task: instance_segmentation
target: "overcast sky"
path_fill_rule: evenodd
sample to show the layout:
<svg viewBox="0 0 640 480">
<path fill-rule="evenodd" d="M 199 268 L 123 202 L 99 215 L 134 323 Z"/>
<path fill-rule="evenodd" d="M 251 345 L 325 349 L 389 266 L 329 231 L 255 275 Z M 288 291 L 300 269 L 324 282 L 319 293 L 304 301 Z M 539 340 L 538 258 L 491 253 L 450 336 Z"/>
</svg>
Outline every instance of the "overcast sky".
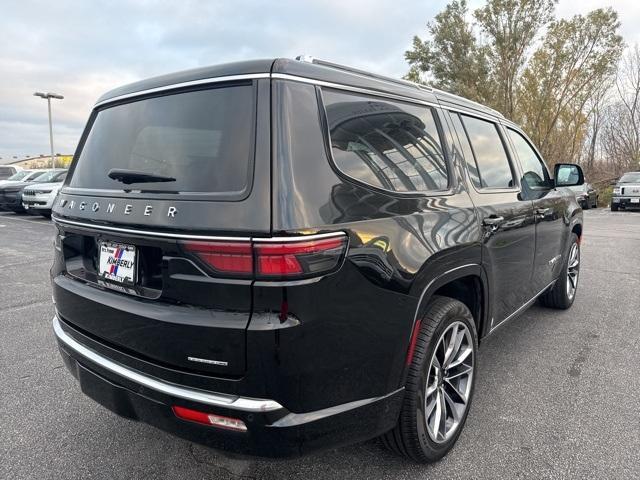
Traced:
<svg viewBox="0 0 640 480">
<path fill-rule="evenodd" d="M 252 0 L 220 1 L 191 1 L 116 0 L 97 2 L 63 0 L 38 2 L 26 0 L 16 2 L 2 0 L 0 55 L 0 155 L 5 161 L 9 157 L 49 153 L 46 101 L 31 95 L 36 91 L 51 91 L 64 95 L 65 99 L 53 103 L 55 151 L 61 153 L 72 153 L 93 104 L 100 94 L 114 87 L 139 79 L 188 68 L 237 60 L 280 56 L 293 57 L 302 53 L 399 77 L 408 70 L 403 55 L 415 33 L 424 36 L 426 23 L 448 2 L 444 0 L 346 0 L 266 1 Z M 640 41 L 640 0 L 613 0 L 608 3 L 595 0 L 560 0 L 557 11 L 560 16 L 568 16 L 611 4 L 619 13 L 623 24 L 622 33 L 628 43 Z M 471 7 L 483 4 L 483 0 L 470 0 Z"/>
</svg>

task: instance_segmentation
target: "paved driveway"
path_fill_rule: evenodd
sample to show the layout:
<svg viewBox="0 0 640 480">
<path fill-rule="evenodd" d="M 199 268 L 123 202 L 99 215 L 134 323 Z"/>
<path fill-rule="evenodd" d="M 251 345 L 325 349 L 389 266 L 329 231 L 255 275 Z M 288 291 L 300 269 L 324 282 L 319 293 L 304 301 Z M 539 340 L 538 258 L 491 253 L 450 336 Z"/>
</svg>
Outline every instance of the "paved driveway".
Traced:
<svg viewBox="0 0 640 480">
<path fill-rule="evenodd" d="M 0 479 L 134 478 L 211 479 L 253 478 L 340 479 L 374 478 L 407 479 L 440 478 L 640 478 L 640 213 L 599 210 L 586 212 L 582 272 L 576 301 L 571 311 L 557 312 L 536 306 L 492 335 L 480 348 L 477 389 L 467 425 L 454 450 L 435 466 L 414 465 L 387 452 L 375 441 L 290 460 L 265 460 L 225 454 L 177 439 L 144 424 L 123 420 L 84 397 L 59 358 L 49 323 L 53 314 L 48 277 L 54 227 L 44 219 L 0 213 Z"/>
</svg>

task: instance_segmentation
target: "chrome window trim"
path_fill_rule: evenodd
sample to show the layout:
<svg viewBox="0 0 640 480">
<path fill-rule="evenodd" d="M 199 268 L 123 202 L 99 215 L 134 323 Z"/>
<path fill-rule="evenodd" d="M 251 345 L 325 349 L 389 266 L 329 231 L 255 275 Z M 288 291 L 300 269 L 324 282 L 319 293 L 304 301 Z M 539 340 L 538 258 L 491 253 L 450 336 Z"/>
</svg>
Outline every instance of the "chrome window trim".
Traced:
<svg viewBox="0 0 640 480">
<path fill-rule="evenodd" d="M 436 102 L 430 102 L 412 97 L 408 96 L 394 94 L 376 90 L 343 84 L 324 81 L 288 74 L 275 73 L 270 76 L 275 79 L 289 80 L 324 87 L 331 88 L 386 98 L 422 105 L 432 106 L 437 108 L 441 106 Z"/>
<path fill-rule="evenodd" d="M 143 374 L 112 361 L 81 344 L 64 332 L 56 315 L 53 319 L 53 327 L 55 334 L 59 341 L 78 354 L 105 369 L 128 380 L 160 393 L 199 403 L 248 412 L 268 412 L 283 409 L 282 405 L 272 400 L 243 397 L 192 389 L 163 381 Z"/>
<path fill-rule="evenodd" d="M 330 82 L 294 75 L 278 73 L 272 73 L 271 78 L 295 81 L 324 87 L 359 93 L 397 100 L 420 105 L 424 105 L 465 114 L 476 116 L 483 119 L 497 123 L 504 121 L 509 124 L 513 124 L 503 117 L 489 115 L 485 112 L 471 108 L 459 107 L 453 107 L 449 105 L 443 105 L 438 100 L 438 89 L 431 92 L 436 98 L 435 102 L 423 100 L 414 97 L 395 94 L 377 90 L 353 86 L 345 84 Z M 465 101 L 471 101 L 462 97 Z"/>
<path fill-rule="evenodd" d="M 112 97 L 96 103 L 93 108 L 118 101 L 154 93 L 180 88 L 224 82 L 229 81 L 269 78 L 288 80 L 343 90 L 366 94 L 440 108 L 461 113 L 472 114 L 495 122 L 504 121 L 509 124 L 516 125 L 501 117 L 494 117 L 473 108 L 455 107 L 444 105 L 437 101 L 433 102 L 418 99 L 414 97 L 395 94 L 372 89 L 353 86 L 345 84 L 323 81 L 301 76 L 288 74 L 263 72 L 259 73 L 232 75 L 217 77 L 210 77 L 202 79 L 166 85 Z M 438 90 L 427 91 L 437 97 Z M 377 80 L 373 76 L 371 80 Z"/>
<path fill-rule="evenodd" d="M 123 100 L 174 89 L 231 81 L 266 78 L 270 77 L 270 73 L 255 73 L 251 74 L 244 74 L 215 77 L 210 77 L 202 79 L 178 83 L 138 91 L 109 98 L 98 102 L 94 105 L 94 109 L 102 105 Z"/>
</svg>

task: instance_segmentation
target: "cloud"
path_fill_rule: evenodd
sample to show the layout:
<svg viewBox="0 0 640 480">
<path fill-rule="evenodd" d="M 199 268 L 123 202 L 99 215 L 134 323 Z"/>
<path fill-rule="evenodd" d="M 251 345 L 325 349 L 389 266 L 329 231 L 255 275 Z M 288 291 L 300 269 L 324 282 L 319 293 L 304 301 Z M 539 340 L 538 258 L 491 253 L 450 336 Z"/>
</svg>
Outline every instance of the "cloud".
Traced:
<svg viewBox="0 0 640 480">
<path fill-rule="evenodd" d="M 22 0 L 8 3 L 3 7 L 3 39 L 0 43 L 0 157 L 46 154 L 49 150 L 46 104 L 42 99 L 31 96 L 36 91 L 51 91 L 65 95 L 63 101 L 52 101 L 56 152 L 65 153 L 73 152 L 94 101 L 107 90 L 139 79 L 194 67 L 246 59 L 309 54 L 321 58 L 399 77 L 408 70 L 403 56 L 414 34 L 424 35 L 426 23 L 447 4 L 446 0 L 427 2 L 423 0 L 316 0 L 304 1 L 284 0 L 194 1 L 111 0 L 103 2 Z M 636 25 L 640 24 L 640 12 L 635 0 L 617 1 L 615 8 L 620 10 L 626 37 L 638 39 Z M 579 3 L 562 0 L 557 10 L 564 15 L 576 11 L 585 12 L 597 6 L 596 0 Z"/>
</svg>

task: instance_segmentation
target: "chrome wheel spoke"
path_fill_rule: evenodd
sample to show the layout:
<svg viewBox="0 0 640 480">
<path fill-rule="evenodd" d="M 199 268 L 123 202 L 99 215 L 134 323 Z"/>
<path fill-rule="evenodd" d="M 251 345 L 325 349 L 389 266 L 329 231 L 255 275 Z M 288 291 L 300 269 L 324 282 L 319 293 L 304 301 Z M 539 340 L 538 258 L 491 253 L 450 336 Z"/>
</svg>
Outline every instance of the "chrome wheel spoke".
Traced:
<svg viewBox="0 0 640 480">
<path fill-rule="evenodd" d="M 460 391 L 458 387 L 453 384 L 452 382 L 447 379 L 445 379 L 445 385 L 454 393 L 456 397 L 460 399 L 461 403 L 466 404 L 467 400 L 466 395 L 462 392 Z"/>
<path fill-rule="evenodd" d="M 446 378 L 447 380 L 451 380 L 461 376 L 466 375 L 472 372 L 473 368 L 473 367 L 462 363 L 457 366 L 459 371 L 458 371 L 454 373 L 449 372 L 448 376 Z M 456 367 L 450 367 L 449 371 L 450 370 Z"/>
<path fill-rule="evenodd" d="M 440 401 L 440 391 L 436 394 L 435 405 L 435 411 L 433 415 L 433 421 L 432 419 L 431 429 L 434 434 L 437 441 L 440 430 L 440 425 L 443 412 L 442 411 L 442 405 Z"/>
<path fill-rule="evenodd" d="M 450 439 L 460 424 L 468 405 L 468 398 L 474 370 L 474 345 L 469 328 L 462 321 L 450 324 L 441 335 L 433 351 L 429 367 L 429 375 L 426 382 L 424 399 L 425 409 L 425 422 L 429 436 L 435 443 L 443 443 Z"/>
<path fill-rule="evenodd" d="M 572 299 L 575 294 L 577 287 L 579 273 L 579 269 L 580 257 L 578 244 L 574 243 L 571 248 L 569 255 L 569 259 L 567 263 L 567 277 L 566 292 L 568 297 Z"/>
<path fill-rule="evenodd" d="M 434 410 L 437 404 L 437 399 L 435 396 L 430 403 L 426 406 L 425 413 L 425 417 L 428 419 L 431 415 Z"/>
<path fill-rule="evenodd" d="M 468 346 L 464 348 L 466 349 L 460 351 L 456 359 L 452 362 L 450 364 L 447 368 L 451 369 L 461 364 L 472 354 L 473 350 L 471 346 Z"/>
<path fill-rule="evenodd" d="M 450 412 L 451 411 L 454 422 L 458 423 L 460 420 L 461 416 L 457 406 L 453 400 L 446 392 L 447 391 L 443 391 L 444 397 L 449 407 Z"/>
</svg>

